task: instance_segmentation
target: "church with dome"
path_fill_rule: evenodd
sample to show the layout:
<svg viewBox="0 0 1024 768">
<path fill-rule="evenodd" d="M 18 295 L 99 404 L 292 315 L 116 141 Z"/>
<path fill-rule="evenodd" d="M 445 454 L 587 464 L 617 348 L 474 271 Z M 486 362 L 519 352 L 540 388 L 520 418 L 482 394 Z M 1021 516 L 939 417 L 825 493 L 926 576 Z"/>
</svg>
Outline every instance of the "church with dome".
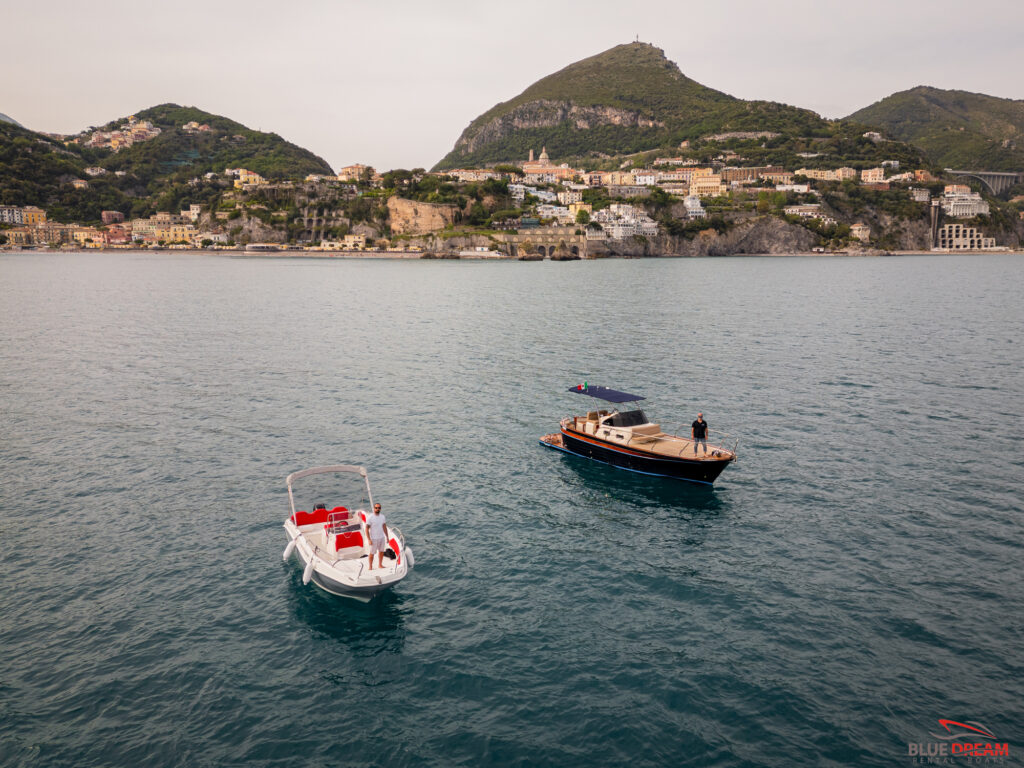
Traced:
<svg viewBox="0 0 1024 768">
<path fill-rule="evenodd" d="M 571 168 L 566 164 L 556 165 L 551 162 L 545 147 L 542 147 L 541 153 L 538 159 L 534 160 L 534 150 L 530 150 L 528 160 L 522 164 L 523 173 L 528 179 L 532 178 L 539 181 L 553 182 L 565 179 L 570 179 L 580 174 L 578 170 Z"/>
</svg>

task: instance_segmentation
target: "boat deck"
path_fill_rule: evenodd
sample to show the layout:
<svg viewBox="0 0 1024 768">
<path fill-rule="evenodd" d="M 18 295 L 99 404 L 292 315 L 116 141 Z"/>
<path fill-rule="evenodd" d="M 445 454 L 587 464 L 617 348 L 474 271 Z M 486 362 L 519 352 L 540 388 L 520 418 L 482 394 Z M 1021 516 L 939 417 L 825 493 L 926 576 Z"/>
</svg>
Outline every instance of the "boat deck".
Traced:
<svg viewBox="0 0 1024 768">
<path fill-rule="evenodd" d="M 695 451 L 695 442 L 691 439 L 654 430 L 649 434 L 637 434 L 628 429 L 599 429 L 596 435 L 591 431 L 582 432 L 571 428 L 571 422 L 567 427 L 569 431 L 585 440 L 598 440 L 605 443 L 647 453 L 669 457 L 700 461 L 715 461 L 730 460 L 736 458 L 731 450 L 708 443 L 706 453 L 703 445 Z M 565 448 L 560 432 L 542 437 L 541 441 L 557 447 Z"/>
</svg>

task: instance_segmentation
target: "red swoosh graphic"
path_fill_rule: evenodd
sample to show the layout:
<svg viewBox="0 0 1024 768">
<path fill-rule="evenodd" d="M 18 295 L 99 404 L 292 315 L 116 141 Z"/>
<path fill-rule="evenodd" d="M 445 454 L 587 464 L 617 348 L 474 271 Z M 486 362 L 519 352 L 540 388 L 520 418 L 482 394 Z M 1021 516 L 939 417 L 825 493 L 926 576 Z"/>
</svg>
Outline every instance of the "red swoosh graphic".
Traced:
<svg viewBox="0 0 1024 768">
<path fill-rule="evenodd" d="M 955 721 L 940 719 L 939 722 L 947 731 L 950 731 L 950 725 L 958 726 L 967 730 L 977 732 L 995 739 L 994 734 L 989 731 L 979 723 L 977 725 L 982 727 L 976 727 Z"/>
</svg>

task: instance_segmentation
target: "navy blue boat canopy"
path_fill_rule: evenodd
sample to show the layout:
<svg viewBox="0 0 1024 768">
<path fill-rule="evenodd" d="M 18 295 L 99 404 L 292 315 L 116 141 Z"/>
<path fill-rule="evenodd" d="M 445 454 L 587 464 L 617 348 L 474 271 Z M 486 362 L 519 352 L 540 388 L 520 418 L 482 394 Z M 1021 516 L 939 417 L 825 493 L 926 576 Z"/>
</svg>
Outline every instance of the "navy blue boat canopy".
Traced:
<svg viewBox="0 0 1024 768">
<path fill-rule="evenodd" d="M 570 387 L 568 391 L 601 399 L 613 403 L 623 403 L 644 400 L 645 397 L 615 390 L 602 386 L 590 385 L 585 383 Z"/>
</svg>

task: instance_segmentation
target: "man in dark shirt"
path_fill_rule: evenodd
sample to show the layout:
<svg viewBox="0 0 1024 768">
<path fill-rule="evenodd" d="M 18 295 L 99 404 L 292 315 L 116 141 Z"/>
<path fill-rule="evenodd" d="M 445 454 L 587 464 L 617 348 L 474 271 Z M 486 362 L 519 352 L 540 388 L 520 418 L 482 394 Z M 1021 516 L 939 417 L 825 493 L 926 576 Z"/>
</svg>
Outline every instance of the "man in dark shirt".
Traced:
<svg viewBox="0 0 1024 768">
<path fill-rule="evenodd" d="M 706 437 L 708 425 L 703 419 L 703 414 L 699 413 L 696 421 L 692 422 L 691 436 L 692 434 L 695 456 L 697 453 L 697 447 L 699 443 L 702 447 L 703 451 L 706 455 L 707 451 Z"/>
</svg>

